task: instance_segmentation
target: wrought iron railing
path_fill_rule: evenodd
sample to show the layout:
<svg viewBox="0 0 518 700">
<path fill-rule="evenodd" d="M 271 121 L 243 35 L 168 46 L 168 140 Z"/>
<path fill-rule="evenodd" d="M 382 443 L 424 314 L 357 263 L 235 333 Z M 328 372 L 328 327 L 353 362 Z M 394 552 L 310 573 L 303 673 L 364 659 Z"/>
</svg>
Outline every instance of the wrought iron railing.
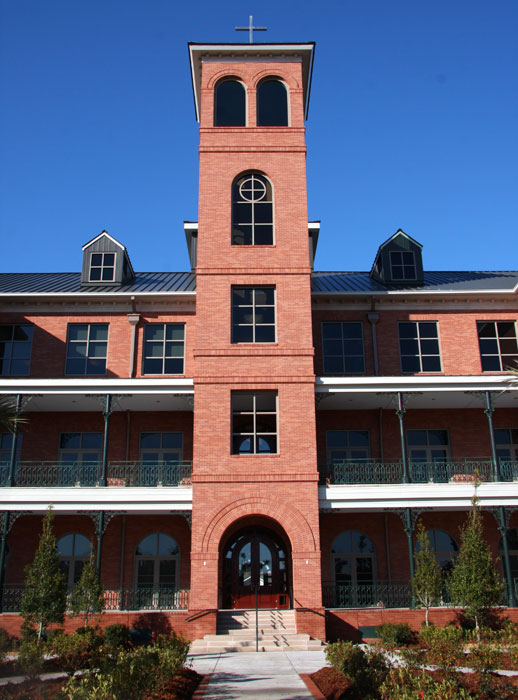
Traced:
<svg viewBox="0 0 518 700">
<path fill-rule="evenodd" d="M 498 463 L 498 480 L 494 461 L 489 458 L 466 458 L 459 460 L 431 461 L 427 462 L 415 461 L 410 460 L 408 464 L 408 481 L 412 483 L 465 483 L 501 481 L 518 481 L 518 460 L 500 459 Z M 343 461 L 321 466 L 319 470 L 321 483 L 341 485 L 350 484 L 396 484 L 404 482 L 404 469 L 402 460 L 390 460 L 381 462 L 367 459 L 354 461 Z"/>
<path fill-rule="evenodd" d="M 102 474 L 102 466 L 100 462 L 66 463 L 60 463 L 53 461 L 23 461 L 16 464 L 14 476 L 14 485 L 22 487 L 83 487 L 100 485 Z M 117 487 L 156 486 L 172 486 L 189 485 L 192 471 L 192 462 L 186 461 L 171 463 L 150 463 L 138 461 L 125 462 L 120 461 L 108 463 L 106 477 L 107 486 Z M 8 486 L 9 465 L 5 463 L 0 463 L 0 486 Z"/>
<path fill-rule="evenodd" d="M 150 588 L 106 586 L 104 591 L 105 605 L 105 611 L 158 610 L 187 610 L 189 603 L 189 589 L 178 590 L 173 588 L 159 587 Z M 23 586 L 5 585 L 2 597 L 2 612 L 20 612 L 22 595 L 24 590 Z"/>
<path fill-rule="evenodd" d="M 373 607 L 384 608 L 404 608 L 411 607 L 412 599 L 412 590 L 409 582 L 394 582 L 381 581 L 373 583 L 349 584 L 323 584 L 323 605 L 328 608 L 369 608 Z"/>
</svg>

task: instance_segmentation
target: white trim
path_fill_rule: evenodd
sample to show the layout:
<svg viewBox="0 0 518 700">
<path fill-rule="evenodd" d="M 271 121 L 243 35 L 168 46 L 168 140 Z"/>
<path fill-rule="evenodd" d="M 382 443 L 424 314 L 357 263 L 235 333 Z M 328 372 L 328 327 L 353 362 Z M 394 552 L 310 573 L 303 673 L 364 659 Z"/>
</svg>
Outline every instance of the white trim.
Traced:
<svg viewBox="0 0 518 700">
<path fill-rule="evenodd" d="M 182 393 L 188 395 L 194 394 L 194 383 L 192 378 L 172 378 L 159 376 L 152 379 L 148 378 L 118 379 L 94 378 L 24 379 L 0 379 L 0 394 L 39 394 L 43 395 L 90 394 L 100 394 L 104 395 L 108 393 L 133 395 Z"/>
<path fill-rule="evenodd" d="M 391 392 L 404 391 L 434 392 L 441 391 L 518 391 L 518 384 L 510 385 L 511 375 L 503 374 L 502 375 L 478 376 L 440 376 L 436 375 L 422 376 L 396 376 L 384 377 L 380 376 L 362 377 L 353 376 L 343 377 L 316 377 L 315 388 L 316 393 L 342 392 L 346 393 L 367 392 L 380 392 L 387 391 Z"/>
<path fill-rule="evenodd" d="M 93 239 L 82 246 L 82 251 L 91 246 L 91 245 L 102 237 L 107 237 L 120 248 L 124 251 L 126 251 L 126 247 L 118 241 L 106 231 L 103 231 Z M 110 251 L 105 251 L 108 252 Z"/>
<path fill-rule="evenodd" d="M 388 290 L 348 291 L 350 290 L 327 291 L 311 292 L 311 297 L 318 296 L 369 296 L 373 297 L 386 296 L 402 296 L 453 295 L 476 295 L 513 294 L 518 291 L 518 282 L 514 287 L 506 289 L 467 289 L 447 290 L 441 289 L 435 290 L 427 287 L 419 290 L 406 289 Z"/>
<path fill-rule="evenodd" d="M 119 292 L 93 292 L 91 291 L 77 292 L 16 292 L 0 293 L 0 298 L 4 297 L 8 298 L 25 297 L 74 298 L 81 298 L 86 300 L 90 297 L 111 297 L 130 300 L 134 297 L 141 296 L 191 296 L 195 297 L 196 291 L 183 292 L 173 291 L 162 291 L 158 292 L 142 291 L 128 291 L 123 293 Z M 102 282 L 96 285 L 97 286 L 102 286 Z"/>
</svg>

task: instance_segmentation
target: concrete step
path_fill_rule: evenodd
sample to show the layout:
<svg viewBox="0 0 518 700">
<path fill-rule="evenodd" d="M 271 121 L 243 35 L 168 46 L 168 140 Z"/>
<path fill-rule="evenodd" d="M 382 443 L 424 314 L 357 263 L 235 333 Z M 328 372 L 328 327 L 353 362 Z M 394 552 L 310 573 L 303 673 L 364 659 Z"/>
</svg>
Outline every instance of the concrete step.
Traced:
<svg viewBox="0 0 518 700">
<path fill-rule="evenodd" d="M 209 641 L 219 641 L 223 639 L 228 639 L 246 642 L 250 640 L 255 640 L 255 631 L 248 630 L 244 630 L 239 633 L 229 633 L 224 635 L 216 634 L 206 634 L 203 639 Z M 268 633 L 259 635 L 259 640 L 271 640 L 286 639 L 294 642 L 299 641 L 308 641 L 311 637 L 305 633 L 293 633 L 287 634 L 280 632 L 277 633 Z"/>
</svg>

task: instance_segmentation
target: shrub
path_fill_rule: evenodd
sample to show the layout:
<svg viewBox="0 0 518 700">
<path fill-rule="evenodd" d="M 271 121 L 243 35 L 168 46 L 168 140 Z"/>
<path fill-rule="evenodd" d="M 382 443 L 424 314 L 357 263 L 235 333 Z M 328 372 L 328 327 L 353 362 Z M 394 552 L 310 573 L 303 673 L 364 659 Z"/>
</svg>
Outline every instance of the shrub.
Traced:
<svg viewBox="0 0 518 700">
<path fill-rule="evenodd" d="M 129 639 L 129 627 L 123 624 L 114 624 L 106 627 L 104 631 L 104 637 L 105 645 L 111 650 L 115 650 L 127 647 Z"/>
<path fill-rule="evenodd" d="M 378 634 L 382 642 L 385 644 L 393 646 L 406 645 L 410 644 L 414 638 L 413 632 L 407 623 L 400 623 L 396 624 L 392 623 L 385 623 L 376 628 Z"/>
<path fill-rule="evenodd" d="M 379 688 L 379 696 L 383 700 L 425 700 L 436 700 L 440 698 L 448 698 L 448 700 L 470 700 L 473 696 L 465 689 L 461 687 L 455 679 L 447 678 L 438 681 L 425 671 L 415 674 L 405 667 L 391 670 Z"/>
<path fill-rule="evenodd" d="M 158 667 L 160 674 L 162 683 L 165 683 L 185 665 L 190 646 L 190 642 L 182 637 L 162 635 L 158 637 L 154 647 L 158 655 Z"/>
<path fill-rule="evenodd" d="M 376 694 L 378 688 L 385 679 L 388 672 L 387 662 L 382 654 L 371 650 L 365 652 L 358 646 L 350 642 L 340 640 L 335 643 L 329 644 L 326 649 L 326 659 L 336 671 L 348 676 L 353 681 L 352 694 L 362 698 L 367 698 Z"/>
<path fill-rule="evenodd" d="M 4 660 L 7 654 L 11 647 L 11 640 L 10 636 L 7 631 L 0 627 L 0 662 Z"/>
<path fill-rule="evenodd" d="M 22 640 L 18 656 L 18 662 L 24 674 L 33 680 L 42 672 L 44 666 L 43 647 L 36 637 L 35 635 L 33 638 L 26 638 Z"/>
<path fill-rule="evenodd" d="M 443 671 L 448 674 L 452 674 L 455 670 L 456 666 L 464 662 L 463 645 L 463 633 L 460 627 L 452 625 L 448 625 L 444 627 L 435 627 L 431 626 L 421 628 L 419 635 L 419 639 L 427 648 L 428 652 L 426 658 L 428 662 L 436 665 Z"/>
<path fill-rule="evenodd" d="M 67 635 L 62 633 L 55 636 L 49 646 L 51 652 L 55 654 L 59 665 L 69 676 L 73 675 L 75 671 L 83 669 L 89 666 L 92 650 L 89 638 L 85 635 Z"/>
</svg>

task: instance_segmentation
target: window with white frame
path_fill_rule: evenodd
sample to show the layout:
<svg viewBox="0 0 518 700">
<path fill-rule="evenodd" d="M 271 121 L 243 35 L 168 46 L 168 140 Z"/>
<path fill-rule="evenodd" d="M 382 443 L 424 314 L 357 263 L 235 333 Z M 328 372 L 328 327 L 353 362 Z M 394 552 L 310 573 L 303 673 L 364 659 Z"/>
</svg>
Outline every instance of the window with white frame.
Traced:
<svg viewBox="0 0 518 700">
<path fill-rule="evenodd" d="M 184 367 L 185 323 L 147 323 L 144 328 L 143 370 L 143 374 L 184 374 Z"/>
<path fill-rule="evenodd" d="M 346 374 L 363 373 L 365 369 L 364 353 L 363 330 L 361 322 L 323 322 L 322 327 L 323 357 L 323 368 L 325 374 Z"/>
<path fill-rule="evenodd" d="M 409 281 L 417 279 L 415 256 L 413 251 L 390 251 L 391 281 Z"/>
<path fill-rule="evenodd" d="M 232 234 L 231 241 L 233 245 L 273 245 L 273 194 L 271 182 L 264 176 L 254 172 L 239 176 L 234 182 L 232 188 Z"/>
<path fill-rule="evenodd" d="M 89 281 L 113 282 L 115 278 L 115 274 L 116 252 L 97 252 L 90 255 Z"/>
<path fill-rule="evenodd" d="M 277 453 L 278 449 L 277 440 L 277 391 L 259 391 L 255 392 L 237 391 L 231 391 L 232 428 L 232 454 L 242 455 L 247 454 L 262 454 Z"/>
<path fill-rule="evenodd" d="M 518 528 L 509 528 L 507 531 L 507 542 L 510 564 L 512 581 L 518 581 Z M 505 576 L 505 571 L 502 565 L 504 558 L 503 538 L 500 538 L 498 550 L 499 554 L 501 573 Z"/>
<path fill-rule="evenodd" d="M 401 367 L 403 373 L 424 373 L 441 372 L 441 362 L 437 322 L 423 321 L 405 321 L 398 324 Z"/>
<path fill-rule="evenodd" d="M 60 567 L 65 577 L 68 589 L 71 589 L 79 581 L 84 565 L 89 559 L 91 551 L 91 544 L 88 538 L 78 533 L 71 533 L 60 538 L 57 542 L 56 547 L 60 563 Z"/>
<path fill-rule="evenodd" d="M 361 462 L 369 459 L 370 453 L 370 446 L 369 431 L 365 430 L 328 430 L 326 433 L 326 441 L 327 463 L 332 464 L 343 462 Z"/>
<path fill-rule="evenodd" d="M 276 340 L 275 317 L 275 287 L 232 287 L 231 297 L 232 311 L 232 322 L 231 343 L 272 343 Z"/>
<path fill-rule="evenodd" d="M 148 432 L 140 434 L 140 459 L 145 464 L 175 464 L 182 461 L 183 455 L 183 433 L 179 432 Z"/>
<path fill-rule="evenodd" d="M 449 437 L 447 430 L 439 429 L 413 429 L 407 431 L 407 442 L 409 453 L 409 457 L 412 462 L 444 462 L 448 460 L 450 456 Z"/>
<path fill-rule="evenodd" d="M 28 324 L 2 324 L 0 327 L 0 376 L 28 376 L 30 371 L 30 365 L 33 335 L 33 326 Z"/>
<path fill-rule="evenodd" d="M 79 324 L 68 324 L 65 374 L 70 375 L 106 375 L 106 366 L 108 335 L 108 324 L 99 323 Z"/>
<path fill-rule="evenodd" d="M 518 346 L 516 328 L 516 323 L 513 321 L 479 321 L 477 327 L 482 367 L 482 371 L 506 371 L 508 368 L 516 366 L 518 362 Z"/>
<path fill-rule="evenodd" d="M 518 429 L 508 428 L 499 428 L 494 430 L 494 434 L 497 456 L 502 459 L 518 460 Z"/>
<path fill-rule="evenodd" d="M 169 535 L 159 532 L 155 532 L 143 538 L 137 546 L 135 553 L 136 581 L 137 589 L 147 589 L 158 590 L 163 589 L 176 590 L 179 579 L 179 569 L 180 553 L 178 545 L 175 539 Z"/>
</svg>

